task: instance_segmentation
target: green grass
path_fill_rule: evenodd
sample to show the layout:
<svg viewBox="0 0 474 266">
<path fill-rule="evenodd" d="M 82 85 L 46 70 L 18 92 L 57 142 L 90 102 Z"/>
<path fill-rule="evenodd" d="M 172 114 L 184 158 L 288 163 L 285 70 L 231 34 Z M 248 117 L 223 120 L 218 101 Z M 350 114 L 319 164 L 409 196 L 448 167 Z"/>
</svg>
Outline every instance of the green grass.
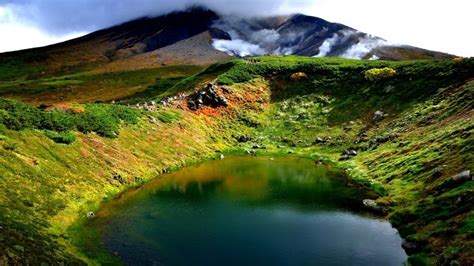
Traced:
<svg viewBox="0 0 474 266">
<path fill-rule="evenodd" d="M 179 66 L 170 66 L 148 69 L 137 70 L 99 73 L 92 71 L 85 72 L 60 76 L 36 78 L 19 78 L 0 83 L 0 96 L 18 99 L 36 104 L 41 104 L 43 103 L 52 104 L 65 101 L 86 103 L 103 102 L 115 100 L 123 100 L 128 103 L 134 103 L 158 97 L 165 92 L 182 79 L 200 71 L 203 67 L 188 65 L 183 65 Z"/>
<path fill-rule="evenodd" d="M 22 60 L 10 60 L 5 63 L 0 63 L 0 81 L 24 80 L 27 80 L 32 78 L 36 78 L 44 69 L 42 66 L 29 63 L 26 63 Z"/>
<path fill-rule="evenodd" d="M 76 139 L 76 137 L 74 133 L 66 131 L 67 132 L 59 132 L 49 131 L 45 131 L 45 135 L 52 140 L 57 143 L 65 144 L 69 144 L 73 143 Z"/>
<path fill-rule="evenodd" d="M 86 74 L 43 80 L 53 86 L 61 86 L 69 82 L 82 81 L 79 85 L 97 83 L 106 88 L 147 85 L 121 99 L 125 103 L 155 100 L 181 92 L 193 90 L 214 79 L 225 85 L 229 106 L 221 109 L 197 113 L 173 107 L 161 108 L 154 112 L 142 112 L 120 105 L 89 103 L 80 106 L 84 111 L 45 111 L 16 101 L 0 100 L 0 170 L 5 175 L 0 181 L 0 226 L 14 228 L 8 231 L 8 241 L 31 251 L 29 257 L 52 262 L 41 256 L 41 249 L 57 261 L 70 261 L 78 258 L 91 262 L 110 261 L 108 255 L 100 250 L 92 250 L 97 239 L 97 232 L 81 232 L 85 213 L 97 209 L 99 202 L 154 176 L 165 169 L 176 169 L 194 161 L 215 157 L 217 151 L 234 154 L 244 154 L 255 145 L 267 147 L 256 151 L 257 155 L 300 156 L 324 161 L 345 170 L 353 182 L 373 190 L 378 202 L 389 209 L 388 217 L 404 238 L 422 243 L 422 251 L 409 257 L 412 265 L 428 265 L 446 261 L 470 262 L 473 247 L 472 204 L 468 201 L 459 204 L 472 190 L 473 183 L 469 182 L 435 195 L 436 188 L 453 175 L 474 165 L 472 103 L 474 81 L 466 81 L 474 76 L 474 60 L 386 62 L 288 56 L 275 56 L 242 59 L 216 64 L 202 71 L 183 74 L 170 75 L 172 69 L 98 74 Z M 364 77 L 367 70 L 386 67 L 394 69 L 397 75 L 371 80 Z M 358 149 L 358 155 L 346 161 L 339 161 L 342 152 L 350 147 Z M 370 120 L 377 109 L 390 114 L 377 125 Z M 16 258 L 12 261 L 21 261 L 22 248 L 6 248 Z M 433 169 L 442 165 L 445 173 L 436 179 L 431 178 Z M 253 137 L 248 143 L 237 143 L 236 139 L 243 134 Z M 127 183 L 123 185 L 110 178 L 119 173 Z M 291 77 L 295 72 L 304 72 L 306 77 L 296 80 Z M 331 138 L 329 143 L 316 143 L 316 137 Z M 51 89 L 51 97 L 61 92 Z M 34 236 L 35 241 L 28 243 L 28 236 Z M 73 134 L 77 141 L 68 141 Z M 154 71 L 166 71 L 162 76 Z M 104 138 L 90 132 L 113 138 Z"/>
</svg>

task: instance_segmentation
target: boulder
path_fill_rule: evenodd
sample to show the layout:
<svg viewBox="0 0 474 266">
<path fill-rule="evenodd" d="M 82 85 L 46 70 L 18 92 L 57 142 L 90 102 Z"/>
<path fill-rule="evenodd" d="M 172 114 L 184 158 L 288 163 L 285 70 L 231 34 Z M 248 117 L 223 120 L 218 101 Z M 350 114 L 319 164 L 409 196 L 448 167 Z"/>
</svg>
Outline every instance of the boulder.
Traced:
<svg viewBox="0 0 474 266">
<path fill-rule="evenodd" d="M 417 243 L 413 241 L 405 240 L 407 239 L 402 239 L 402 243 L 401 245 L 402 247 L 408 255 L 416 253 L 420 250 L 420 245 Z"/>
<path fill-rule="evenodd" d="M 328 138 L 317 137 L 315 141 L 315 143 L 321 144 L 326 143 L 327 143 L 331 140 Z"/>
<path fill-rule="evenodd" d="M 362 202 L 365 208 L 370 211 L 380 213 L 386 213 L 387 211 L 387 209 L 383 206 L 379 205 L 375 200 L 369 199 L 364 199 Z"/>
<path fill-rule="evenodd" d="M 458 181 L 465 182 L 469 181 L 474 180 L 470 173 L 470 170 L 466 170 L 464 171 L 453 176 L 452 175 L 452 180 L 457 182 Z"/>
<path fill-rule="evenodd" d="M 372 120 L 372 122 L 377 123 L 381 121 L 387 116 L 389 115 L 379 110 L 377 110 L 374 114 Z"/>
<path fill-rule="evenodd" d="M 356 156 L 357 154 L 357 153 L 356 149 L 352 148 L 347 148 L 349 149 L 344 150 L 342 154 L 343 155 L 352 156 Z"/>
<path fill-rule="evenodd" d="M 293 150 L 288 150 L 288 154 L 295 154 L 295 151 Z"/>
</svg>

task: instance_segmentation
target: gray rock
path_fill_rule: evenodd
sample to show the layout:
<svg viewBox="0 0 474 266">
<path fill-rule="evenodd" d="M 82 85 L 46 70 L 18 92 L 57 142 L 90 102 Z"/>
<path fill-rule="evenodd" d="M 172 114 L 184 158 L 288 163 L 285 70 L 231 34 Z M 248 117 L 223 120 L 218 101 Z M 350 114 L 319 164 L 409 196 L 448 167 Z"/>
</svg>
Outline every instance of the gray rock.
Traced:
<svg viewBox="0 0 474 266">
<path fill-rule="evenodd" d="M 193 94 L 189 96 L 188 103 L 188 108 L 192 110 L 196 110 L 204 106 L 209 106 L 215 108 L 222 106 L 227 106 L 228 104 L 226 98 L 218 93 L 218 88 L 215 84 L 209 83 L 202 90 L 198 91 Z"/>
<path fill-rule="evenodd" d="M 342 154 L 343 155 L 351 156 L 355 156 L 357 155 L 357 151 L 353 148 L 349 148 L 349 149 L 344 150 Z"/>
<path fill-rule="evenodd" d="M 381 121 L 388 115 L 383 112 L 379 110 L 375 112 L 373 117 L 372 120 L 375 124 L 376 123 Z"/>
<path fill-rule="evenodd" d="M 87 213 L 87 218 L 94 218 L 95 216 L 94 212 L 90 211 Z"/>
<path fill-rule="evenodd" d="M 416 242 L 403 239 L 401 244 L 402 248 L 406 251 L 407 254 L 413 254 L 419 251 L 420 247 Z"/>
<path fill-rule="evenodd" d="M 315 142 L 320 144 L 329 142 L 329 139 L 327 138 L 317 137 L 315 141 Z"/>
<path fill-rule="evenodd" d="M 288 154 L 294 154 L 296 152 L 293 150 L 288 150 Z"/>
<path fill-rule="evenodd" d="M 453 176 L 434 189 L 434 193 L 435 195 L 439 195 L 445 192 L 461 185 L 474 179 L 471 175 L 470 170 L 466 170 Z"/>
<path fill-rule="evenodd" d="M 455 181 L 467 181 L 474 180 L 474 179 L 472 176 L 471 178 L 470 170 L 466 170 L 453 176 L 452 179 Z"/>
<path fill-rule="evenodd" d="M 376 200 L 368 199 L 364 199 L 362 202 L 365 208 L 369 210 L 370 211 L 382 213 L 384 213 L 387 211 L 385 207 L 381 206 L 374 201 Z"/>
</svg>

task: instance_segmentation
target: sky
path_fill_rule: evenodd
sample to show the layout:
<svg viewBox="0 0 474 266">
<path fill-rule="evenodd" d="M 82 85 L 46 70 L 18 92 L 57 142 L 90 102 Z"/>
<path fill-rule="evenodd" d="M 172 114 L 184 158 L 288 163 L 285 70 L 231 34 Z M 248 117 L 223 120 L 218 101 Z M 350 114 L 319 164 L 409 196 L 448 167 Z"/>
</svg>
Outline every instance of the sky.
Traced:
<svg viewBox="0 0 474 266">
<path fill-rule="evenodd" d="M 474 24 L 474 17 L 471 13 L 474 8 L 474 0 L 277 0 L 69 0 L 0 0 L 0 52 L 16 50 L 47 45 L 84 35 L 90 32 L 143 16 L 155 16 L 182 9 L 194 4 L 204 5 L 218 12 L 226 14 L 231 13 L 248 16 L 300 13 L 320 17 L 329 21 L 341 23 L 367 33 L 381 37 L 395 43 L 412 45 L 427 49 L 445 52 L 461 56 L 474 56 L 474 35 L 471 28 Z"/>
</svg>

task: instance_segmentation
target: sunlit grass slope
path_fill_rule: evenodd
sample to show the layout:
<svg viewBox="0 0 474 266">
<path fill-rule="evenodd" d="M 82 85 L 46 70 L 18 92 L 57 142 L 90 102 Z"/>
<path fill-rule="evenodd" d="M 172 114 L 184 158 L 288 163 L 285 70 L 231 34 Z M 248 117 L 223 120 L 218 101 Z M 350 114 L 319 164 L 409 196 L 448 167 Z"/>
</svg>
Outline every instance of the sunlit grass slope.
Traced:
<svg viewBox="0 0 474 266">
<path fill-rule="evenodd" d="M 373 190 L 376 201 L 409 244 L 410 261 L 413 265 L 452 264 L 470 265 L 474 262 L 473 181 L 452 182 L 452 176 L 465 170 L 473 170 L 474 59 L 394 62 L 276 56 L 242 59 L 219 63 L 201 71 L 192 67 L 172 67 L 133 73 L 107 73 L 32 81 L 32 85 L 51 81 L 46 87 L 65 82 L 72 86 L 80 86 L 94 80 L 98 89 L 83 89 L 87 96 L 81 98 L 69 97 L 67 108 L 36 108 L 17 102 L 3 100 L 0 106 L 0 231 L 0 263 L 71 262 L 83 261 L 95 264 L 109 258 L 85 248 L 89 243 L 81 238 L 80 223 L 86 221 L 87 212 L 94 211 L 102 200 L 108 200 L 121 191 L 157 176 L 165 170 L 216 157 L 221 153 L 248 153 L 311 157 L 319 162 L 332 164 L 344 170 L 354 182 Z M 219 84 L 218 93 L 226 97 L 228 106 L 215 108 L 205 106 L 196 111 L 189 110 L 186 98 L 179 98 L 155 111 L 143 111 L 126 105 L 160 100 L 166 97 L 199 89 L 210 80 Z M 58 97 L 64 92 L 45 89 L 38 93 L 46 98 L 32 96 L 31 91 L 16 91 L 20 85 L 12 83 L 0 88 L 0 92 L 9 90 L 13 98 L 37 105 L 54 106 L 64 102 Z M 146 88 L 112 97 L 115 89 L 125 83 Z M 339 160 L 346 149 L 356 149 L 357 155 Z M 94 98 L 102 92 L 100 83 L 109 91 L 106 98 Z M 94 100 L 117 100 L 116 104 L 94 104 Z M 244 143 L 237 142 L 244 135 L 251 140 Z M 178 73 L 162 78 L 163 71 Z M 374 121 L 376 110 L 385 114 Z"/>
</svg>

